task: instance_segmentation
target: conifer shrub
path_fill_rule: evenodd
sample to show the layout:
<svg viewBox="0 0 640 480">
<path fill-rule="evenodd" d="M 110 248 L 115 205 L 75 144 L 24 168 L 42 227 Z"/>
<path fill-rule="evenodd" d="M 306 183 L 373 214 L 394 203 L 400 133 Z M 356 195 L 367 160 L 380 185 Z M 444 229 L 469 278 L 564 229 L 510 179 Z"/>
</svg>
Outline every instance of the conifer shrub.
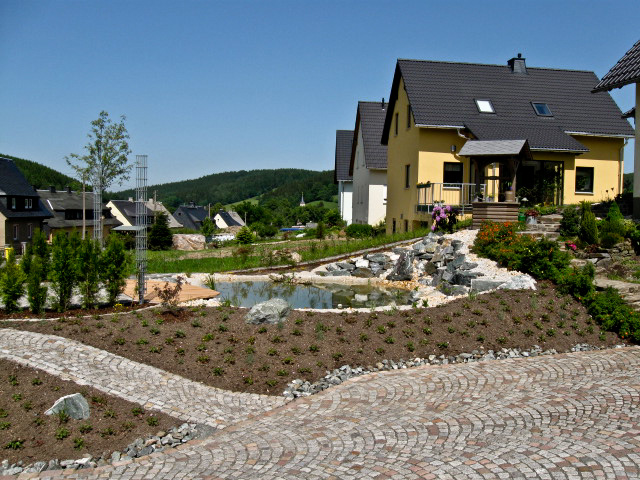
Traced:
<svg viewBox="0 0 640 480">
<path fill-rule="evenodd" d="M 581 241 L 588 245 L 598 244 L 598 233 L 595 215 L 591 210 L 590 202 L 582 202 L 581 205 L 582 212 L 581 213 L 581 220 L 579 233 L 579 237 Z"/>
<path fill-rule="evenodd" d="M 171 249 L 173 245 L 172 234 L 169 227 L 167 215 L 163 213 L 159 213 L 155 218 L 155 222 L 150 229 L 148 240 L 149 249 L 155 251 Z M 212 233 L 204 233 L 205 227 L 204 222 L 203 223 L 202 233 L 205 235 L 209 235 Z M 211 222 L 207 217 L 205 220 L 209 220 L 209 225 Z"/>
<path fill-rule="evenodd" d="M 90 238 L 86 238 L 80 242 L 76 256 L 77 265 L 76 270 L 78 274 L 78 280 L 83 307 L 86 308 L 94 307 L 97 303 L 97 296 L 99 289 L 100 253 L 101 253 L 99 244 Z"/>
<path fill-rule="evenodd" d="M 109 305 L 113 305 L 126 283 L 127 272 L 129 264 L 131 260 L 125 249 L 124 243 L 121 238 L 115 235 L 110 235 L 106 245 L 100 256 L 100 280 L 102 281 L 107 292 L 107 300 Z"/>
<path fill-rule="evenodd" d="M 51 267 L 49 273 L 49 278 L 56 297 L 56 306 L 59 311 L 64 311 L 68 309 L 73 291 L 73 289 L 77 282 L 78 274 L 78 264 L 76 260 L 77 245 L 79 244 L 79 237 L 75 234 L 69 237 L 64 233 L 60 233 L 54 236 L 51 249 Z"/>
<path fill-rule="evenodd" d="M 240 244 L 245 245 L 251 244 L 254 240 L 254 236 L 250 229 L 244 225 L 236 235 L 236 239 Z"/>
<path fill-rule="evenodd" d="M 566 236 L 573 237 L 578 235 L 580 230 L 581 217 L 580 213 L 578 209 L 572 206 L 567 206 L 562 213 L 562 218 L 560 224 L 560 231 L 562 235 Z"/>
<path fill-rule="evenodd" d="M 29 273 L 27 277 L 27 298 L 30 308 L 33 313 L 40 313 L 44 310 L 46 303 L 48 290 L 46 285 L 42 285 L 46 278 L 42 260 L 39 256 L 34 255 L 30 262 Z"/>
</svg>

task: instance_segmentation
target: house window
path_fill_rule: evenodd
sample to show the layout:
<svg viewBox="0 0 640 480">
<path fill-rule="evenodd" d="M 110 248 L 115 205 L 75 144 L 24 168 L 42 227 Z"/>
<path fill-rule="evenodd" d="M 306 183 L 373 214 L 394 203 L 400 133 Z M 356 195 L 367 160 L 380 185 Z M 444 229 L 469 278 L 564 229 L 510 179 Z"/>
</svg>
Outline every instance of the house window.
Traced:
<svg viewBox="0 0 640 480">
<path fill-rule="evenodd" d="M 594 173 L 594 167 L 576 167 L 575 193 L 593 193 Z"/>
<path fill-rule="evenodd" d="M 463 183 L 463 164 L 455 162 L 444 162 L 443 183 L 448 184 L 458 184 Z"/>
<path fill-rule="evenodd" d="M 33 200 L 30 198 L 25 198 L 25 209 L 32 209 L 33 207 Z"/>
<path fill-rule="evenodd" d="M 11 209 L 15 210 L 16 208 L 16 199 L 17 198 L 13 197 L 11 199 Z"/>
<path fill-rule="evenodd" d="M 489 100 L 475 99 L 476 104 L 477 108 L 480 113 L 489 113 L 494 114 L 495 112 L 491 101 Z"/>
<path fill-rule="evenodd" d="M 411 126 L 411 106 L 409 105 L 407 105 L 407 128 L 408 130 Z"/>
<path fill-rule="evenodd" d="M 546 103 L 536 102 L 531 102 L 532 106 L 534 110 L 538 116 L 553 116 L 553 115 L 550 109 Z"/>
<path fill-rule="evenodd" d="M 19 232 L 19 227 L 16 223 L 16 225 L 13 225 L 13 240 L 18 240 Z"/>
<path fill-rule="evenodd" d="M 33 228 L 32 224 L 28 224 L 28 238 L 31 239 L 33 232 Z"/>
<path fill-rule="evenodd" d="M 397 112 L 395 115 L 395 134 L 397 137 L 398 133 L 398 125 L 399 121 L 398 114 Z"/>
<path fill-rule="evenodd" d="M 404 228 L 405 232 L 408 232 L 409 230 L 409 226 L 408 221 L 406 218 L 404 221 Z"/>
<path fill-rule="evenodd" d="M 396 220 L 394 217 L 392 220 L 392 233 L 395 234 L 396 232 Z"/>
<path fill-rule="evenodd" d="M 405 165 L 405 187 L 406 189 L 410 188 L 410 165 Z"/>
</svg>

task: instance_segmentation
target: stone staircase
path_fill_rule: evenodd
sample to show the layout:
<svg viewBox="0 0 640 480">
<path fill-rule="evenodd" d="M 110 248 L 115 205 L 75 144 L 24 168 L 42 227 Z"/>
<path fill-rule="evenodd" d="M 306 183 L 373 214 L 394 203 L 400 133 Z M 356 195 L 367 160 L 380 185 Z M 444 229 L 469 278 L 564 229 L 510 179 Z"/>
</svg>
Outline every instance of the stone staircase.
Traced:
<svg viewBox="0 0 640 480">
<path fill-rule="evenodd" d="M 527 223 L 525 230 L 518 233 L 531 235 L 537 238 L 545 237 L 551 240 L 556 240 L 560 234 L 560 223 L 563 216 L 559 214 L 553 214 L 549 215 L 539 216 L 537 219 L 537 223 L 533 225 Z"/>
</svg>

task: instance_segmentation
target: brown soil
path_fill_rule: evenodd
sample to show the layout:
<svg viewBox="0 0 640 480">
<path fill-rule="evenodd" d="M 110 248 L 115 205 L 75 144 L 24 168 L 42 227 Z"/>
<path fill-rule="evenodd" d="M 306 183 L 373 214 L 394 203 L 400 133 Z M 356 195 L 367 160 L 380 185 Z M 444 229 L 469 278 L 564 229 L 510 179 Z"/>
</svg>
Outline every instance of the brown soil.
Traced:
<svg viewBox="0 0 640 480">
<path fill-rule="evenodd" d="M 156 434 L 160 430 L 166 430 L 180 424 L 179 420 L 157 412 L 145 412 L 135 415 L 132 411 L 138 405 L 105 394 L 95 389 L 62 380 L 38 370 L 22 366 L 0 358 L 0 435 L 1 441 L 0 460 L 7 459 L 11 464 L 21 460 L 26 464 L 38 461 L 48 461 L 55 458 L 62 460 L 80 458 L 87 453 L 96 456 L 123 449 L 138 438 Z M 86 420 L 70 420 L 61 422 L 58 416 L 48 416 L 43 413 L 51 407 L 59 397 L 80 392 L 90 403 L 90 418 Z M 61 433 L 61 429 L 67 430 L 68 436 L 59 440 L 56 435 Z M 90 431 L 80 431 L 88 429 L 87 425 L 92 426 Z"/>
<path fill-rule="evenodd" d="M 157 309 L 101 318 L 72 319 L 25 323 L 3 322 L 1 326 L 64 336 L 131 359 L 160 368 L 209 385 L 233 391 L 279 395 L 294 377 L 316 382 L 329 370 L 345 364 L 367 367 L 384 359 L 395 360 L 444 354 L 448 356 L 480 349 L 530 348 L 534 345 L 563 352 L 580 343 L 607 347 L 622 342 L 614 333 L 603 334 L 582 305 L 568 296 L 560 295 L 551 284 L 542 283 L 538 291 L 499 291 L 473 298 L 464 298 L 433 308 L 372 313 L 322 313 L 293 311 L 282 325 L 258 326 L 245 324 L 244 320 L 247 310 L 230 307 L 193 308 L 175 316 Z"/>
<path fill-rule="evenodd" d="M 99 315 L 103 315 L 117 312 L 120 313 L 129 312 L 150 306 L 148 305 L 131 304 L 129 305 L 123 305 L 116 307 L 112 306 L 93 309 L 74 308 L 62 313 L 52 310 L 47 310 L 40 314 L 35 314 L 27 309 L 22 310 L 8 314 L 4 310 L 0 310 L 0 320 L 13 319 L 40 319 L 42 318 L 53 319 L 61 317 L 78 317 Z"/>
</svg>

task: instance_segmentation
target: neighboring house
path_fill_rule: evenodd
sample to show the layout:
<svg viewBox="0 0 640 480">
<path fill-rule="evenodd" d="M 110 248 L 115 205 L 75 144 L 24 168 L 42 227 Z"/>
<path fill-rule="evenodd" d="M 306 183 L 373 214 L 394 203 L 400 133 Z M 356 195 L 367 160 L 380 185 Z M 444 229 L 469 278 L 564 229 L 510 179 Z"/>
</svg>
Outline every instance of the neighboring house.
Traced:
<svg viewBox="0 0 640 480">
<path fill-rule="evenodd" d="M 0 156 L 0 248 L 15 247 L 17 253 L 22 253 L 22 247 L 31 241 L 35 228 L 42 228 L 43 221 L 52 216 L 42 204 L 37 192 L 29 183 L 12 160 Z"/>
<path fill-rule="evenodd" d="M 182 228 L 182 224 L 178 222 L 164 206 L 162 202 L 154 201 L 154 199 L 150 199 L 145 204 L 147 208 L 155 214 L 162 213 L 167 216 L 168 224 L 169 228 Z"/>
<path fill-rule="evenodd" d="M 348 225 L 352 223 L 353 211 L 352 198 L 353 186 L 352 177 L 349 171 L 349 163 L 352 149 L 353 139 L 353 130 L 336 130 L 336 137 L 334 179 L 334 183 L 338 184 L 338 199 L 339 211 L 342 218 Z"/>
<path fill-rule="evenodd" d="M 180 223 L 186 228 L 193 230 L 200 230 L 202 226 L 202 221 L 210 215 L 207 207 L 195 205 L 192 201 L 189 205 L 180 205 L 173 214 L 174 219 Z"/>
<path fill-rule="evenodd" d="M 113 216 L 120 221 L 123 227 L 131 227 L 136 225 L 136 201 L 135 203 L 131 197 L 129 200 L 112 200 L 107 203 L 107 207 L 109 207 Z M 146 225 L 152 225 L 154 220 L 154 213 L 145 206 L 146 214 Z"/>
<path fill-rule="evenodd" d="M 633 117 L 635 125 L 634 166 L 634 174 L 633 199 L 633 215 L 636 219 L 640 218 L 640 112 L 640 39 L 611 69 L 594 88 L 593 92 L 609 91 L 615 88 L 619 88 L 632 83 L 636 83 L 635 107 L 630 110 L 623 115 L 626 118 Z"/>
<path fill-rule="evenodd" d="M 222 209 L 220 209 L 213 218 L 215 225 L 220 229 L 226 229 L 232 227 L 241 227 L 246 226 L 244 222 L 238 214 L 234 211 L 228 212 Z"/>
<path fill-rule="evenodd" d="M 387 146 L 380 144 L 388 105 L 383 99 L 381 102 L 359 102 L 354 133 L 354 142 L 350 158 L 349 173 L 353 175 L 353 189 L 354 193 L 353 218 L 353 223 L 375 225 L 385 220 L 387 204 Z"/>
<path fill-rule="evenodd" d="M 626 139 L 633 135 L 632 129 L 609 94 L 605 92 L 592 94 L 591 90 L 598 80 L 594 72 L 527 67 L 524 59 L 519 55 L 503 66 L 412 60 L 397 61 L 381 143 L 388 146 L 388 185 L 387 232 L 413 230 L 431 221 L 431 207 L 438 202 L 471 207 L 473 201 L 493 193 L 500 200 L 514 193 L 547 202 L 571 204 L 584 200 L 593 202 L 615 197 L 621 190 L 623 167 L 623 147 Z"/>
<path fill-rule="evenodd" d="M 57 232 L 71 232 L 76 231 L 82 235 L 83 219 L 83 192 L 72 192 L 70 187 L 63 191 L 58 191 L 52 186 L 45 190 L 39 190 L 38 192 L 43 204 L 53 217 L 45 220 L 43 229 L 50 242 Z M 84 204 L 86 236 L 92 237 L 93 233 L 94 196 L 92 192 L 85 192 Z M 103 227 L 103 238 L 107 237 L 110 230 L 117 226 L 122 225 L 120 221 L 112 216 L 110 208 L 106 205 L 102 207 Z"/>
</svg>

